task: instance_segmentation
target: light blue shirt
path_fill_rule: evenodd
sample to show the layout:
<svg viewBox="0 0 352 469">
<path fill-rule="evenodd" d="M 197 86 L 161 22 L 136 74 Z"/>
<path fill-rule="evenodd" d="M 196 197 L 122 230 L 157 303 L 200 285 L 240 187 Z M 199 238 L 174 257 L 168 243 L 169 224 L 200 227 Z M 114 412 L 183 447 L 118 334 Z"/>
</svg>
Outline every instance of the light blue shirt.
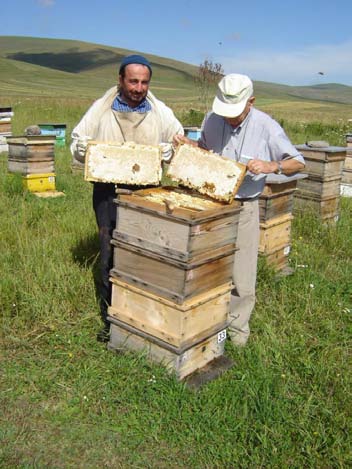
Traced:
<svg viewBox="0 0 352 469">
<path fill-rule="evenodd" d="M 151 105 L 147 99 L 143 99 L 141 103 L 140 102 L 137 106 L 133 108 L 128 105 L 122 98 L 119 94 L 113 102 L 112 107 L 113 110 L 120 112 L 132 112 L 145 113 L 150 111 L 151 109 Z"/>
<path fill-rule="evenodd" d="M 223 156 L 239 161 L 241 156 L 245 156 L 266 161 L 279 161 L 286 158 L 292 158 L 304 164 L 304 158 L 290 141 L 281 126 L 267 114 L 255 108 L 252 108 L 244 121 L 238 127 L 234 129 L 226 122 L 224 118 L 214 113 L 207 114 L 203 122 L 201 136 L 199 140 L 199 145 L 203 148 L 213 151 Z M 264 188 L 266 178 L 264 177 L 258 180 L 251 174 L 247 173 L 235 198 L 251 198 L 258 197 Z"/>
</svg>

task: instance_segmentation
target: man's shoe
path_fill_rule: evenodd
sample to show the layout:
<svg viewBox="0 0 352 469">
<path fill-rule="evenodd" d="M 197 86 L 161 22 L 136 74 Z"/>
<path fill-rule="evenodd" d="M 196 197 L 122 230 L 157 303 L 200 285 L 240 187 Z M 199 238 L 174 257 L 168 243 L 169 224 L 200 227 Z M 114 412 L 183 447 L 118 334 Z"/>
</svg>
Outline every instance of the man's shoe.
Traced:
<svg viewBox="0 0 352 469">
<path fill-rule="evenodd" d="M 235 346 L 244 347 L 247 343 L 249 336 L 249 335 L 235 331 L 228 331 L 228 335 L 231 341 Z"/>
<path fill-rule="evenodd" d="M 99 331 L 97 335 L 97 339 L 99 342 L 106 343 L 109 341 L 110 337 L 110 326 L 108 323 L 107 325 L 103 325 L 105 326 Z"/>
</svg>

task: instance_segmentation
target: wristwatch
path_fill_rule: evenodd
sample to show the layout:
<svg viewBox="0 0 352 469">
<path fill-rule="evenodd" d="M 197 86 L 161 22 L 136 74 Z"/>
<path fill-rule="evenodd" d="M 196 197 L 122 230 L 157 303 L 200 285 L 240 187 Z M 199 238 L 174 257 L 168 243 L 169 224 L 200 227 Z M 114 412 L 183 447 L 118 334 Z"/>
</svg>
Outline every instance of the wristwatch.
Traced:
<svg viewBox="0 0 352 469">
<path fill-rule="evenodd" d="M 283 173 L 282 166 L 280 161 L 277 161 L 278 167 L 276 172 L 279 176 L 280 175 Z"/>
</svg>

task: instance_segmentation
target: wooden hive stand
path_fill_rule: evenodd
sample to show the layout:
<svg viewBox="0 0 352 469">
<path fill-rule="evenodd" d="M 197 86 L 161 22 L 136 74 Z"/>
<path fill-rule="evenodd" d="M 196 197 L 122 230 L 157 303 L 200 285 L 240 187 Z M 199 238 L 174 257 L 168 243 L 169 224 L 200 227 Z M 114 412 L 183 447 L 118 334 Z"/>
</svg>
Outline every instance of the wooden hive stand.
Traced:
<svg viewBox="0 0 352 469">
<path fill-rule="evenodd" d="M 306 145 L 298 145 L 296 148 L 303 154 L 306 164 L 305 170 L 308 174 L 308 178 L 298 182 L 294 202 L 294 211 L 308 211 L 319 217 L 323 222 L 334 223 L 339 219 L 339 206 L 341 189 L 342 175 L 346 157 L 346 147 L 335 147 L 331 146 L 327 147 L 319 148 L 310 147 Z"/>
</svg>

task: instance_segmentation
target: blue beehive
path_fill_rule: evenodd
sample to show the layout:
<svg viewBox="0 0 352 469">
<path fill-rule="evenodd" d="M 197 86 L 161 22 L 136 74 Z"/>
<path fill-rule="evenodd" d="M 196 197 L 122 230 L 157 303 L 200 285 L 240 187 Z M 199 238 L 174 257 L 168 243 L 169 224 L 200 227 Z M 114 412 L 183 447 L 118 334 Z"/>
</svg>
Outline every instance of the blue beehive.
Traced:
<svg viewBox="0 0 352 469">
<path fill-rule="evenodd" d="M 185 136 L 193 140 L 197 141 L 201 136 L 201 129 L 197 127 L 184 127 Z"/>
<path fill-rule="evenodd" d="M 38 124 L 38 125 L 41 130 L 41 135 L 55 135 L 56 137 L 56 143 L 55 141 L 56 146 L 64 146 L 65 144 L 66 128 L 66 124 L 60 123 L 45 123 L 43 124 Z"/>
</svg>

